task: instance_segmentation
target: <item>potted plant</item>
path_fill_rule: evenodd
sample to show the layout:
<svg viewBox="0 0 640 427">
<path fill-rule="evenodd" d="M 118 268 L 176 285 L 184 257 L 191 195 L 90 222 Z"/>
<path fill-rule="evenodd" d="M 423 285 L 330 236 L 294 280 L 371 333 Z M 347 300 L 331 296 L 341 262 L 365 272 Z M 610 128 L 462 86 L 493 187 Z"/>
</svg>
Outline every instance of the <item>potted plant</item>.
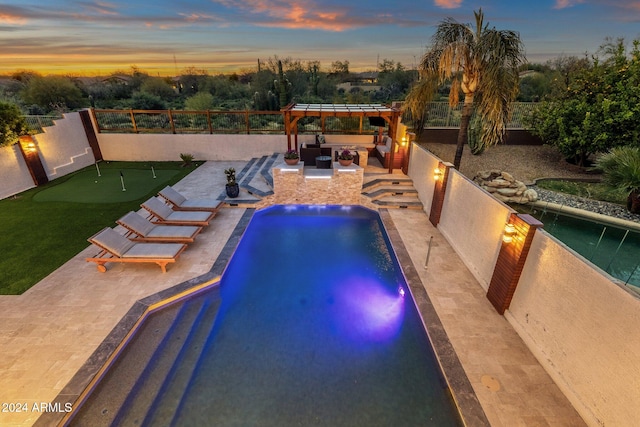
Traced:
<svg viewBox="0 0 640 427">
<path fill-rule="evenodd" d="M 350 166 L 353 161 L 354 156 L 353 155 L 349 149 L 345 149 L 340 152 L 340 153 L 338 157 L 338 160 L 341 166 Z"/>
<path fill-rule="evenodd" d="M 297 151 L 292 149 L 287 151 L 284 155 L 284 159 L 286 164 L 289 165 L 296 165 L 299 161 L 299 155 Z"/>
<path fill-rule="evenodd" d="M 235 168 L 229 168 L 224 171 L 227 179 L 226 188 L 226 193 L 228 197 L 233 198 L 238 197 L 239 193 L 239 185 L 236 180 L 236 173 Z"/>
</svg>

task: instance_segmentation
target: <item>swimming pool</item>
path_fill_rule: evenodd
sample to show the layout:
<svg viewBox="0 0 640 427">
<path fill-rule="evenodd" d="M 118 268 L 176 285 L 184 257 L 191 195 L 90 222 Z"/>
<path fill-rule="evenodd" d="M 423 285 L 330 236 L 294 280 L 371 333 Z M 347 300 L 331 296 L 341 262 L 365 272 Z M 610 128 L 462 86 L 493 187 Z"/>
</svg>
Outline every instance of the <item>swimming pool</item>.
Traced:
<svg viewBox="0 0 640 427">
<path fill-rule="evenodd" d="M 255 213 L 222 277 L 219 288 L 189 300 L 205 299 L 201 307 L 213 307 L 214 315 L 202 309 L 196 319 L 215 318 L 200 346 L 199 355 L 182 387 L 175 391 L 161 378 L 145 381 L 158 384 L 150 408 L 158 412 L 169 412 L 162 424 L 185 425 L 354 425 L 439 425 L 461 425 L 460 418 L 378 214 L 362 207 L 292 206 L 275 206 Z M 139 424 L 155 424 L 157 413 L 145 412 L 136 418 Z M 166 411 L 169 405 L 161 402 L 172 402 L 174 409 Z"/>
<path fill-rule="evenodd" d="M 625 283 L 640 288 L 640 233 L 633 229 L 626 229 L 610 224 L 601 223 L 596 221 L 542 209 L 533 211 L 532 214 L 543 222 L 545 230 L 601 269 Z"/>
</svg>

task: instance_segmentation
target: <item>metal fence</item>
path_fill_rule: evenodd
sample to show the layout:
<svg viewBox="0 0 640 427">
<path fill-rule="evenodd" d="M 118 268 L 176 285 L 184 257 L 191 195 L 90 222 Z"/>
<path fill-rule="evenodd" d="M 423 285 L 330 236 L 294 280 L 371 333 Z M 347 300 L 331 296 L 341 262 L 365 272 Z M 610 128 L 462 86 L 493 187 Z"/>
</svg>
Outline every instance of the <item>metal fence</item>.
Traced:
<svg viewBox="0 0 640 427">
<path fill-rule="evenodd" d="M 285 133 L 284 116 L 281 111 L 210 111 L 158 110 L 116 110 L 94 109 L 92 112 L 98 127 L 98 132 L 105 133 L 165 133 L 182 134 L 186 133 L 203 134 L 280 134 Z M 303 117 L 297 123 L 298 133 L 375 134 L 379 129 L 360 117 L 325 117 L 324 121 L 319 117 Z M 462 108 L 462 102 L 452 109 L 447 102 L 433 102 L 428 104 L 424 124 L 424 128 L 459 128 Z M 536 103 L 513 103 L 513 115 L 506 129 L 524 129 L 523 118 L 535 108 Z M 59 116 L 37 116 L 31 115 L 25 117 L 31 130 L 42 133 L 42 127 L 51 126 Z"/>
<path fill-rule="evenodd" d="M 284 133 L 285 129 L 282 112 L 276 111 L 203 111 L 161 110 L 97 110 L 92 110 L 98 127 L 98 132 L 105 133 L 175 133 L 230 134 L 238 134 L 242 133 L 251 134 Z"/>
<path fill-rule="evenodd" d="M 62 116 L 52 115 L 28 115 L 24 116 L 28 126 L 29 130 L 35 133 L 42 133 L 44 127 L 53 126 L 55 120 L 58 120 L 62 118 Z"/>
<path fill-rule="evenodd" d="M 432 102 L 427 105 L 425 121 L 425 128 L 435 127 L 444 128 L 458 128 L 460 125 L 460 121 L 463 103 L 459 103 L 456 107 L 451 108 L 448 102 Z M 529 102 L 516 102 L 512 104 L 512 116 L 510 121 L 507 125 L 507 129 L 524 129 L 524 118 L 533 111 L 537 104 Z"/>
</svg>

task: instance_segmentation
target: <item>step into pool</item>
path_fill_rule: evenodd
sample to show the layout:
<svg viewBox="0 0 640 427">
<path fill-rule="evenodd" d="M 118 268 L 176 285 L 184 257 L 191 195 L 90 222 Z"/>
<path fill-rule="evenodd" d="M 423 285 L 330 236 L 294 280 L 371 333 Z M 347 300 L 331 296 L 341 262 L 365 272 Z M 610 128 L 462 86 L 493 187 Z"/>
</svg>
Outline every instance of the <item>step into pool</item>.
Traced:
<svg viewBox="0 0 640 427">
<path fill-rule="evenodd" d="M 315 206 L 274 206 L 255 213 L 221 279 L 219 285 L 150 315 L 72 420 L 70 425 L 285 426 L 303 425 L 338 426 L 462 426 L 462 422 L 378 213 L 361 207 Z"/>
</svg>

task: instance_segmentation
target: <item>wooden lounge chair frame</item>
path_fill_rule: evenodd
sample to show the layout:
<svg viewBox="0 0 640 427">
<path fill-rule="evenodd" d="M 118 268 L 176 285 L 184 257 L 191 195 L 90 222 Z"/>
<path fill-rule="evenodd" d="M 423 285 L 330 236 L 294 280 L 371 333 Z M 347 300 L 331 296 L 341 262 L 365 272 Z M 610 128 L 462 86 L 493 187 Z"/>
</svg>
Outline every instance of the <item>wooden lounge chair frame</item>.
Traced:
<svg viewBox="0 0 640 427">
<path fill-rule="evenodd" d="M 189 199 L 179 192 L 170 186 L 167 186 L 157 194 L 171 204 L 173 209 L 177 211 L 204 211 L 217 212 L 220 208 L 222 204 L 222 201 L 211 199 Z"/>
<path fill-rule="evenodd" d="M 186 226 L 182 225 L 178 226 L 153 223 L 143 216 L 136 212 L 131 211 L 116 221 L 116 222 L 127 230 L 125 237 L 137 242 L 153 242 L 176 243 L 190 243 L 194 242 L 197 235 L 203 230 L 203 226 Z"/>
<path fill-rule="evenodd" d="M 150 221 L 153 223 L 171 225 L 184 225 L 207 226 L 216 214 L 216 212 L 194 211 L 176 211 L 166 204 L 160 199 L 156 197 L 153 197 L 141 204 L 141 207 L 145 209 L 150 213 L 151 217 Z"/>
<path fill-rule="evenodd" d="M 104 273 L 107 269 L 105 264 L 109 262 L 134 263 L 154 263 L 160 266 L 163 273 L 165 273 L 167 264 L 176 262 L 180 254 L 186 249 L 187 245 L 178 243 L 136 243 L 129 240 L 111 228 L 107 227 L 88 239 L 92 244 L 100 248 L 100 252 L 93 257 L 86 258 L 86 262 L 95 262 L 99 272 Z M 145 246 L 153 250 L 171 252 L 171 256 L 143 256 L 125 257 L 133 248 L 145 248 Z M 114 242 L 119 246 L 123 253 L 119 254 L 120 250 L 116 250 L 111 246 Z"/>
</svg>

